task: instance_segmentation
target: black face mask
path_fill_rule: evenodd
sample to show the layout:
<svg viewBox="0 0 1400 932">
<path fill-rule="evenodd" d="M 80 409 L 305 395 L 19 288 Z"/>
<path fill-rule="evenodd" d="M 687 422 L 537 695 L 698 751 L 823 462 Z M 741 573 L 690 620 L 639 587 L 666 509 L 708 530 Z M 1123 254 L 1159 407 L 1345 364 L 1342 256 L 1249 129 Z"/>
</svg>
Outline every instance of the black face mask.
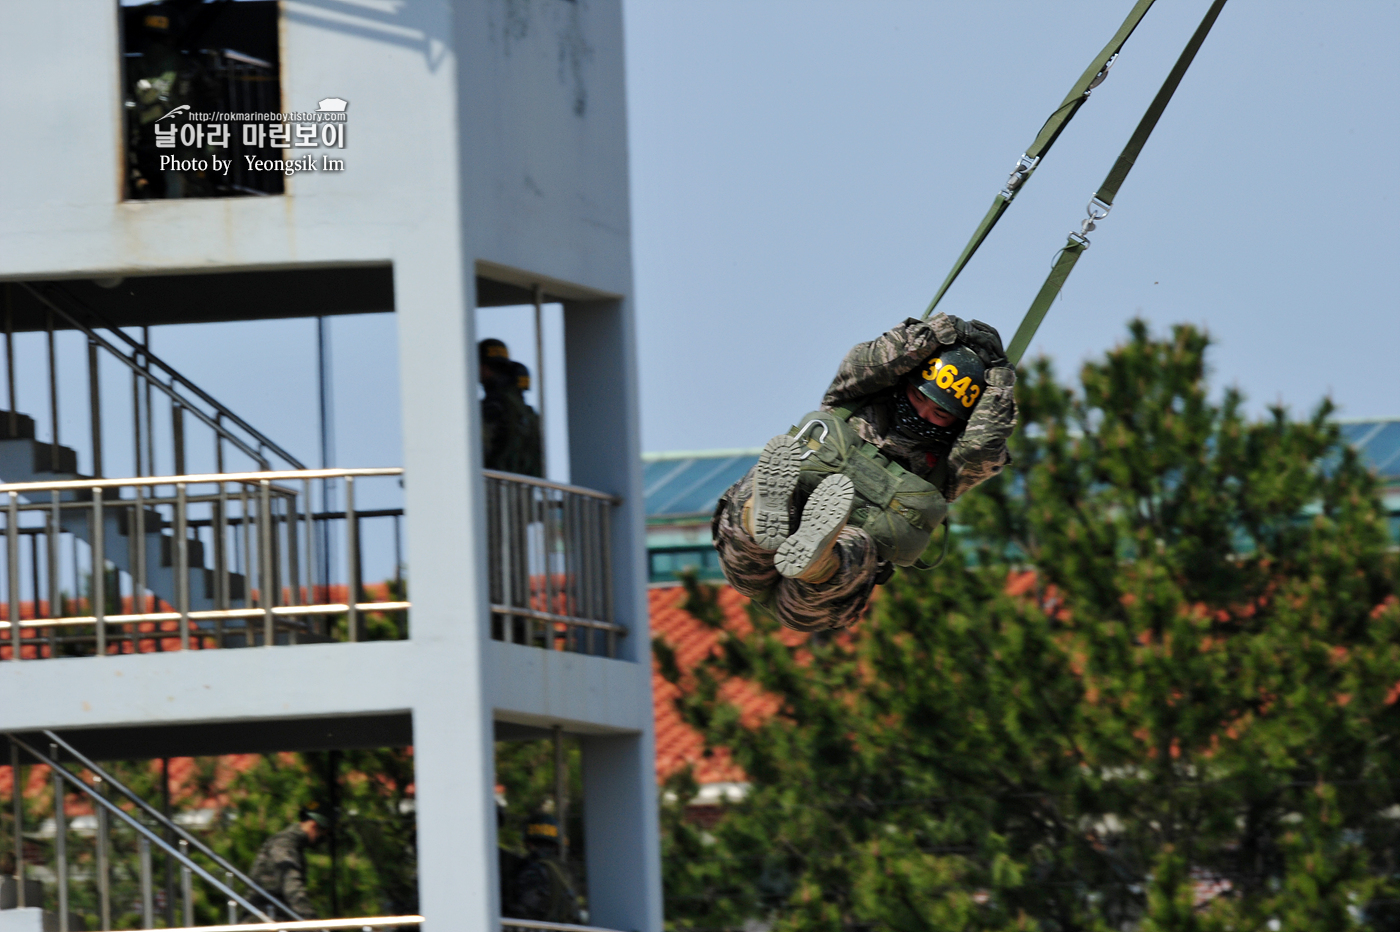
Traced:
<svg viewBox="0 0 1400 932">
<path fill-rule="evenodd" d="M 916 441 L 924 449 L 941 457 L 947 454 L 952 445 L 961 435 L 965 427 L 965 422 L 957 421 L 951 426 L 940 426 L 922 418 L 903 391 L 897 390 L 894 394 L 895 430 L 906 438 Z"/>
</svg>

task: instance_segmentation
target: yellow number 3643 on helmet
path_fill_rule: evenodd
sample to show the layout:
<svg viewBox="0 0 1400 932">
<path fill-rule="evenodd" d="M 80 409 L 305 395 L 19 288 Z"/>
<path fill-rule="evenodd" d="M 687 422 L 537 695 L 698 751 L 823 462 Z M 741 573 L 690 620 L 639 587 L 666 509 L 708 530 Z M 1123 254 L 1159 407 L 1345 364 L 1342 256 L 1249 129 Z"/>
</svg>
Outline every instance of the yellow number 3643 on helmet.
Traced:
<svg viewBox="0 0 1400 932">
<path fill-rule="evenodd" d="M 960 345 L 955 345 L 941 351 L 939 355 L 928 360 L 924 369 L 920 372 L 921 380 L 917 382 L 919 391 L 949 413 L 962 420 L 967 420 L 986 386 L 986 367 L 980 357 L 970 348 Z"/>
</svg>

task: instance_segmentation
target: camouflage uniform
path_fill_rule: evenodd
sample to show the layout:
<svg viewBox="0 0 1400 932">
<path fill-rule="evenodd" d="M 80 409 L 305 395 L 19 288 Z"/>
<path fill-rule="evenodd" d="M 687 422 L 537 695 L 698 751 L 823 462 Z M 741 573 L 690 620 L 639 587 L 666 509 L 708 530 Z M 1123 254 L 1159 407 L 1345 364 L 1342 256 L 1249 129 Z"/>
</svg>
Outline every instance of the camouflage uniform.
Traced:
<svg viewBox="0 0 1400 932">
<path fill-rule="evenodd" d="M 485 468 L 538 477 L 542 477 L 542 442 L 538 414 L 525 401 L 514 368 L 505 368 L 503 372 L 483 370 L 482 383 L 486 392 L 482 400 L 483 449 Z"/>
<path fill-rule="evenodd" d="M 249 875 L 257 884 L 297 912 L 302 919 L 318 918 L 307 891 L 305 880 L 305 850 L 311 839 L 299 824 L 294 824 L 270 837 L 259 850 Z M 248 901 L 267 913 L 272 906 L 255 894 Z"/>
<path fill-rule="evenodd" d="M 822 411 L 842 407 L 853 412 L 848 422 L 862 438 L 898 464 L 938 486 L 949 502 L 1001 471 L 1009 459 L 1006 442 L 1015 427 L 1014 371 L 1006 367 L 987 370 L 987 386 L 965 427 L 943 460 L 928 441 L 916 440 L 894 430 L 893 401 L 908 377 L 942 347 L 957 343 L 958 335 L 951 319 L 941 313 L 926 322 L 910 318 L 873 341 L 857 345 L 846 356 L 822 400 Z M 835 543 L 842 565 L 830 579 L 818 585 L 780 576 L 773 564 L 773 552 L 760 547 L 742 526 L 742 510 L 752 493 L 753 469 L 722 496 L 712 522 L 712 535 L 727 579 L 739 592 L 770 607 L 786 626 L 805 631 L 847 627 L 858 620 L 885 565 L 878 562 L 874 543 L 864 530 L 847 525 Z M 794 526 L 804 503 L 794 495 L 792 518 Z"/>
<path fill-rule="evenodd" d="M 575 924 L 580 922 L 577 897 L 558 859 L 532 852 L 519 866 L 509 887 L 510 899 L 506 901 L 506 917 Z"/>
</svg>

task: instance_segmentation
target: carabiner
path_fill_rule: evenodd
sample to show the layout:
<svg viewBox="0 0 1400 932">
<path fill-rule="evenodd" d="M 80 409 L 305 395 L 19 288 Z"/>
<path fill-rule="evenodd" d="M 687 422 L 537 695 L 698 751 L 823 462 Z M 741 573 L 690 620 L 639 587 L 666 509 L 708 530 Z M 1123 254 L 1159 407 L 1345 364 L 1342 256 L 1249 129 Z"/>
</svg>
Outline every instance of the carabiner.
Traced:
<svg viewBox="0 0 1400 932">
<path fill-rule="evenodd" d="M 829 426 L 824 422 L 815 418 L 805 423 L 794 437 L 795 442 L 801 442 L 804 435 L 814 425 L 820 427 L 822 431 L 820 438 L 817 438 L 816 443 L 820 446 L 828 438 L 830 431 Z M 812 449 L 807 449 L 799 459 L 804 460 L 811 456 L 816 451 Z"/>
</svg>

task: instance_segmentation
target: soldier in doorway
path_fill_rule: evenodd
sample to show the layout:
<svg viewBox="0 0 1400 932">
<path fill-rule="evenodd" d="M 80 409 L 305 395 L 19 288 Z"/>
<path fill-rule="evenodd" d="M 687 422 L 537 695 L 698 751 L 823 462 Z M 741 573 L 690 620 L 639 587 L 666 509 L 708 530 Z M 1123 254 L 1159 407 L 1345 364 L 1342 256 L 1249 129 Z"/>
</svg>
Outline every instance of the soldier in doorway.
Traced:
<svg viewBox="0 0 1400 932">
<path fill-rule="evenodd" d="M 505 901 L 506 917 L 575 924 L 580 923 L 579 902 L 568 875 L 567 867 L 561 861 L 560 833 L 558 823 L 552 815 L 536 812 L 528 821 L 523 835 L 528 855 L 516 865 L 513 882 L 506 886 L 512 899 Z"/>
<path fill-rule="evenodd" d="M 259 850 L 249 874 L 253 881 L 296 912 L 298 916 L 289 918 L 314 919 L 318 915 L 307 891 L 305 853 L 306 848 L 317 843 L 329 826 L 329 820 L 314 801 L 300 809 L 296 822 L 267 839 Z M 257 894 L 248 898 L 252 904 L 265 912 L 271 912 L 274 907 Z"/>
<path fill-rule="evenodd" d="M 847 627 L 859 619 L 875 586 L 889 579 L 896 566 L 918 565 L 934 530 L 946 518 L 947 504 L 995 474 L 1010 460 L 1006 443 L 1015 426 L 1014 375 L 994 327 L 940 313 L 927 321 L 909 319 L 874 340 L 857 345 L 846 355 L 818 410 L 805 416 L 787 434 L 770 439 L 754 468 L 723 495 L 712 520 L 712 535 L 727 579 L 739 591 L 772 610 L 785 625 L 805 632 Z"/>
<path fill-rule="evenodd" d="M 538 477 L 543 475 L 542 439 L 538 414 L 525 400 L 523 392 L 530 387 L 529 370 L 523 364 L 510 360 L 506 344 L 494 338 L 481 341 L 479 345 L 479 363 L 480 381 L 484 391 L 481 403 L 484 465 L 488 469 Z"/>
</svg>

